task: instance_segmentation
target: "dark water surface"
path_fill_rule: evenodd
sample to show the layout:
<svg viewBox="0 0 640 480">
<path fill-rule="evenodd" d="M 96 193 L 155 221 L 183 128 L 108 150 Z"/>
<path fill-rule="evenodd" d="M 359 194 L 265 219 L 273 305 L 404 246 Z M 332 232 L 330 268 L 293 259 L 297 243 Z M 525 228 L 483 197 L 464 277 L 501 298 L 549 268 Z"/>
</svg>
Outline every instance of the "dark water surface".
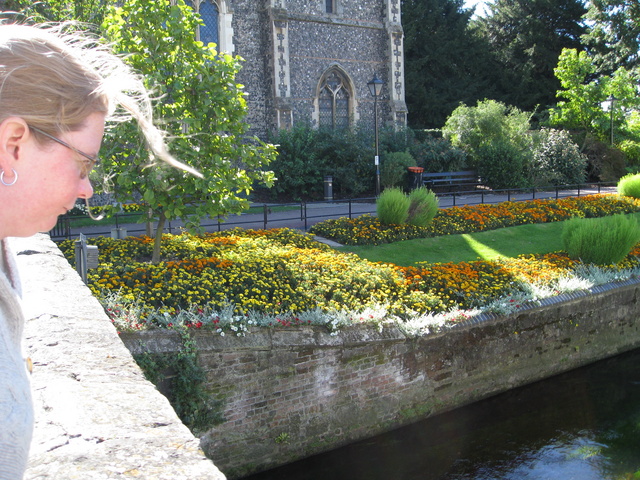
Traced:
<svg viewBox="0 0 640 480">
<path fill-rule="evenodd" d="M 638 478 L 633 474 L 640 470 L 640 349 L 541 382 L 535 383 L 373 438 L 246 478 L 252 480 L 498 480 L 626 480 Z"/>
</svg>

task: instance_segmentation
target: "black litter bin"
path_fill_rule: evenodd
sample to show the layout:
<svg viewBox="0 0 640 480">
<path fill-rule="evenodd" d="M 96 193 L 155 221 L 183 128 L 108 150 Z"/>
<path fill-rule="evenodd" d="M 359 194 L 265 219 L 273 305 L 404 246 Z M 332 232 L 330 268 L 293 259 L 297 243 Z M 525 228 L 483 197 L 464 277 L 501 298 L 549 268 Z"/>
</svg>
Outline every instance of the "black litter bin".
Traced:
<svg viewBox="0 0 640 480">
<path fill-rule="evenodd" d="M 419 167 L 408 167 L 408 173 L 407 177 L 408 181 L 408 190 L 413 190 L 422 186 L 423 186 L 423 180 L 422 175 L 425 168 Z"/>
<path fill-rule="evenodd" d="M 332 176 L 328 175 L 324 177 L 324 199 L 325 201 L 329 201 L 333 200 L 333 196 L 332 185 L 333 180 Z"/>
</svg>

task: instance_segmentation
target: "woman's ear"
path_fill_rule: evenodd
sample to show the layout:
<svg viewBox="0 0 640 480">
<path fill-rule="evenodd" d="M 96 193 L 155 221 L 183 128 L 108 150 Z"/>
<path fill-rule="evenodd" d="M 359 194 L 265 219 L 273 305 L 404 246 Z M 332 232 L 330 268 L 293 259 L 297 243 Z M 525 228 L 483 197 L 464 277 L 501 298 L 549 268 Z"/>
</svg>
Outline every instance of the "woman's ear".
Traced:
<svg viewBox="0 0 640 480">
<path fill-rule="evenodd" d="M 17 117 L 9 117 L 0 123 L 0 166 L 3 170 L 14 167 L 15 163 L 19 160 L 22 152 L 22 148 L 31 135 L 30 129 L 24 119 Z"/>
</svg>

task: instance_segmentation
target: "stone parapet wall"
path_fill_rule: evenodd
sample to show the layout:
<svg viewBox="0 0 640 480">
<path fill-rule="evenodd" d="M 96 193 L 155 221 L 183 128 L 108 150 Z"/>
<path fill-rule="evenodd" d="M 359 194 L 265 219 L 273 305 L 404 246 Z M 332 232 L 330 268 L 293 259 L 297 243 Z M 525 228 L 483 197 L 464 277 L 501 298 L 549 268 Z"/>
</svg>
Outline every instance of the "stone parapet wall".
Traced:
<svg viewBox="0 0 640 480">
<path fill-rule="evenodd" d="M 547 305 L 504 317 L 492 317 L 471 321 L 440 333 L 411 339 L 395 328 L 375 329 L 367 326 L 351 327 L 334 336 L 317 327 L 258 329 L 242 337 L 222 336 L 202 331 L 194 332 L 200 363 L 207 371 L 209 391 L 224 404 L 224 423 L 210 430 L 202 439 L 203 449 L 231 479 L 292 461 L 392 429 L 640 346 L 640 332 L 638 326 L 640 284 L 632 282 L 547 301 Z M 181 343 L 175 332 L 158 331 L 123 335 L 124 343 L 133 351 L 175 351 Z"/>
<path fill-rule="evenodd" d="M 12 249 L 17 255 L 24 292 L 26 352 L 33 361 L 32 387 L 34 398 L 36 422 L 29 464 L 25 479 L 97 480 L 114 478 L 224 480 L 224 476 L 200 449 L 200 443 L 181 422 L 167 400 L 143 376 L 128 350 L 123 345 L 101 306 L 47 235 L 39 235 L 28 239 L 12 239 Z"/>
</svg>

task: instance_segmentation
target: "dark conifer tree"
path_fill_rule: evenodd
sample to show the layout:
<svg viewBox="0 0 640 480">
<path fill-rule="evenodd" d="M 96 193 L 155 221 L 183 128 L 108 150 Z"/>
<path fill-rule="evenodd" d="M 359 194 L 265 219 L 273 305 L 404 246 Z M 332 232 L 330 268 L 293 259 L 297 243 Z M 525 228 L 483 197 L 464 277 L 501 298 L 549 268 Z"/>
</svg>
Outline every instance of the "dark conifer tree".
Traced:
<svg viewBox="0 0 640 480">
<path fill-rule="evenodd" d="M 475 26 L 480 33 L 489 43 L 505 73 L 499 86 L 502 91 L 501 101 L 527 111 L 532 111 L 538 106 L 543 109 L 554 104 L 556 93 L 560 86 L 554 72 L 560 54 L 563 48 L 583 49 L 581 38 L 586 32 L 583 17 L 587 11 L 584 0 L 496 0 L 489 6 L 489 14 L 475 22 Z"/>
<path fill-rule="evenodd" d="M 610 74 L 619 67 L 632 68 L 640 65 L 640 2 L 636 0 L 591 0 L 586 18 L 590 26 L 588 33 L 584 36 L 584 40 L 594 58 L 600 73 Z"/>
<path fill-rule="evenodd" d="M 473 11 L 464 10 L 464 0 L 402 0 L 403 24 L 405 35 L 405 77 L 409 124 L 415 128 L 440 128 L 454 109 L 461 103 L 475 104 L 477 100 L 494 96 L 496 91 L 493 75 L 497 66 L 493 64 L 486 43 L 480 39 L 468 28 Z"/>
</svg>

